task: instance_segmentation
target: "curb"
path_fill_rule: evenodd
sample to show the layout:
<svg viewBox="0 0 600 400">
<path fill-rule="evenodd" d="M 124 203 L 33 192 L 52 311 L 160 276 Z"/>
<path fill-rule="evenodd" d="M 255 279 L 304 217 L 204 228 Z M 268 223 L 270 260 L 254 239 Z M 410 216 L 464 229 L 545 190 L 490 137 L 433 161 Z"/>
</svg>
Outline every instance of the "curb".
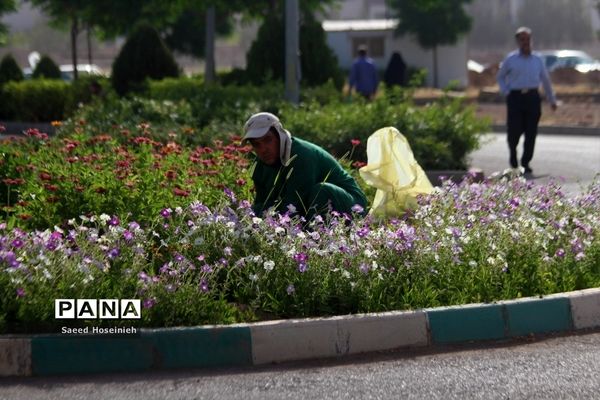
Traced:
<svg viewBox="0 0 600 400">
<path fill-rule="evenodd" d="M 134 337 L 103 337 L 98 335 L 64 336 L 54 334 L 23 336 L 0 335 L 0 376 L 30 376 L 70 374 L 129 372 L 160 369 L 222 367 L 237 367 L 342 356 L 371 352 L 432 347 L 439 345 L 505 340 L 523 336 L 576 331 L 600 327 L 600 288 L 595 288 L 540 297 L 533 297 L 486 304 L 474 304 L 409 311 L 377 313 L 334 317 L 270 321 L 259 323 L 163 329 L 141 329 L 141 335 Z"/>
<path fill-rule="evenodd" d="M 538 134 L 554 135 L 577 136 L 600 136 L 600 127 L 585 127 L 563 126 L 538 126 Z M 506 133 L 506 129 L 507 129 L 505 124 L 492 124 L 490 128 L 492 132 L 497 133 Z"/>
</svg>

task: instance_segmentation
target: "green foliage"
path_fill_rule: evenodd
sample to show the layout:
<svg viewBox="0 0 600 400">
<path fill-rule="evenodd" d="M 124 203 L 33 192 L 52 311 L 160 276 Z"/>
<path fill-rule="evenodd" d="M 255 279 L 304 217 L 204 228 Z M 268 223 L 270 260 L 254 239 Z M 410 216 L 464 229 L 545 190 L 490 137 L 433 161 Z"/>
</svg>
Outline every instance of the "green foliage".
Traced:
<svg viewBox="0 0 600 400">
<path fill-rule="evenodd" d="M 64 119 L 71 115 L 81 105 L 89 103 L 97 99 L 101 99 L 110 94 L 111 88 L 107 78 L 89 76 L 81 78 L 71 83 L 58 80 L 39 79 L 16 82 L 9 82 L 1 88 L 0 105 L 0 118 L 7 120 L 34 122 L 47 122 Z M 93 93 L 92 82 L 98 84 L 95 90 L 99 93 Z"/>
<path fill-rule="evenodd" d="M 4 85 L 6 82 L 15 81 L 20 81 L 24 79 L 23 73 L 21 69 L 12 54 L 6 54 L 0 62 L 0 86 Z"/>
<path fill-rule="evenodd" d="M 16 9 L 16 2 L 13 0 L 0 0 L 0 16 L 3 14 L 17 10 Z M 4 23 L 0 23 L 0 45 L 5 44 L 8 30 L 6 25 Z"/>
<path fill-rule="evenodd" d="M 1 119 L 34 122 L 45 122 L 64 119 L 65 115 L 66 107 L 69 97 L 69 91 L 70 87 L 68 83 L 61 80 L 36 79 L 17 82 L 10 82 L 4 85 L 1 90 L 2 94 L 0 101 L 2 105 L 0 112 Z"/>
<path fill-rule="evenodd" d="M 146 24 L 140 24 L 127 40 L 113 64 L 112 73 L 112 80 L 113 86 L 119 95 L 124 95 L 129 92 L 142 90 L 146 79 L 161 79 L 167 77 L 175 77 L 179 75 L 179 69 L 172 55 L 154 28 Z"/>
<path fill-rule="evenodd" d="M 62 75 L 60 70 L 57 64 L 47 55 L 43 55 L 40 59 L 38 63 L 35 67 L 32 74 L 32 78 L 61 79 Z"/>
<path fill-rule="evenodd" d="M 206 30 L 206 14 L 204 10 L 199 10 L 194 7 L 190 7 L 183 10 L 175 22 L 166 28 L 167 33 L 164 38 L 167 45 L 171 50 L 190 55 L 200 58 L 204 57 L 205 50 Z M 221 35 L 226 35 L 232 32 L 233 27 L 227 13 L 217 12 L 215 19 L 215 33 Z"/>
<path fill-rule="evenodd" d="M 285 44 L 282 38 L 285 37 L 284 22 L 279 14 L 271 14 L 266 17 L 258 32 L 257 38 L 253 43 L 247 55 L 247 72 L 249 81 L 255 84 L 263 84 L 271 80 L 282 81 L 285 75 Z M 302 82 L 307 85 L 320 85 L 332 78 L 338 88 L 343 85 L 344 77 L 338 66 L 337 60 L 331 49 L 326 45 L 325 34 L 320 24 L 311 14 L 307 13 L 303 17 L 300 26 L 300 57 Z"/>
<path fill-rule="evenodd" d="M 460 36 L 466 33 L 470 30 L 473 21 L 463 8 L 465 3 L 469 3 L 473 0 L 395 0 L 390 3 L 391 7 L 396 10 L 399 21 L 397 28 L 397 32 L 402 35 L 407 34 L 414 34 L 422 47 L 427 48 L 433 48 L 440 45 L 448 45 L 456 43 Z"/>
</svg>

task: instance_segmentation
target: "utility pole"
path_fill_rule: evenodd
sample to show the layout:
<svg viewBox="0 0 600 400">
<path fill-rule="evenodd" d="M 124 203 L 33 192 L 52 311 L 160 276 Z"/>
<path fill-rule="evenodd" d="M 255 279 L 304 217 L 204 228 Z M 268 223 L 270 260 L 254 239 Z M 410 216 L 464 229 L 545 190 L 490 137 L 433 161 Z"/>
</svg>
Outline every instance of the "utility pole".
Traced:
<svg viewBox="0 0 600 400">
<path fill-rule="evenodd" d="M 204 79 L 205 83 L 209 84 L 215 82 L 215 11 L 215 6 L 209 6 L 206 12 L 206 31 L 205 61 L 205 72 Z"/>
<path fill-rule="evenodd" d="M 300 74 L 299 51 L 299 13 L 298 0 L 286 0 L 285 3 L 285 99 L 295 104 L 299 104 L 299 88 Z"/>
</svg>

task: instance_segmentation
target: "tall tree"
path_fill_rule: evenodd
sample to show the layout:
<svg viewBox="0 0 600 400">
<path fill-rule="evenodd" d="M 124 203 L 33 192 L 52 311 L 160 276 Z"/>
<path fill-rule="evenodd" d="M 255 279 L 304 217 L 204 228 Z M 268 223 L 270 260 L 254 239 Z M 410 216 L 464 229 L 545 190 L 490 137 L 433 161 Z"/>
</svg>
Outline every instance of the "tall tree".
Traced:
<svg viewBox="0 0 600 400">
<path fill-rule="evenodd" d="M 395 11 L 399 20 L 396 32 L 401 35 L 410 34 L 414 35 L 420 45 L 424 48 L 433 50 L 433 68 L 434 86 L 438 88 L 438 63 L 437 50 L 438 46 L 455 44 L 461 36 L 467 33 L 471 28 L 472 20 L 465 10 L 463 5 L 469 3 L 473 0 L 389 0 L 391 6 Z"/>
<path fill-rule="evenodd" d="M 0 0 L 0 15 L 16 10 L 16 5 L 14 0 Z M 0 44 L 5 44 L 8 31 L 6 24 L 0 23 Z"/>
<path fill-rule="evenodd" d="M 70 33 L 72 62 L 74 79 L 78 79 L 77 62 L 77 39 L 87 7 L 94 0 L 28 0 L 35 6 L 39 7 L 51 18 L 51 22 L 56 26 L 61 26 L 68 25 Z"/>
</svg>

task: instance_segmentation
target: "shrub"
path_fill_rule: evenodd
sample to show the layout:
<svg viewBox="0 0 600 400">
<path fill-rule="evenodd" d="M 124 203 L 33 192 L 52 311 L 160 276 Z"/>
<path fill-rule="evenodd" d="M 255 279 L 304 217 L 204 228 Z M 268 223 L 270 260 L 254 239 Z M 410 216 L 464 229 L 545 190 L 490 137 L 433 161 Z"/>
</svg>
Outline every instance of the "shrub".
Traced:
<svg viewBox="0 0 600 400">
<path fill-rule="evenodd" d="M 57 120 L 62 120 L 65 116 L 66 105 L 69 97 L 70 84 L 61 80 L 55 80 L 37 79 L 18 82 L 10 82 L 4 85 L 1 90 L 3 106 L 0 112 L 0 117 L 4 119 L 11 120 L 34 122 L 45 122 Z"/>
<path fill-rule="evenodd" d="M 24 79 L 23 73 L 21 69 L 12 54 L 6 54 L 0 62 L 0 87 L 7 82 L 14 81 L 20 81 Z"/>
<path fill-rule="evenodd" d="M 149 78 L 158 80 L 167 77 L 175 77 L 179 75 L 179 69 L 172 55 L 156 31 L 152 26 L 145 24 L 141 24 L 134 30 L 121 50 L 113 64 L 112 73 L 112 82 L 115 89 L 119 95 L 123 95 L 131 91 L 140 91 L 143 89 L 145 80 Z"/>
<path fill-rule="evenodd" d="M 33 79 L 34 78 L 59 79 L 63 78 L 60 70 L 56 63 L 47 55 L 43 55 L 35 67 L 32 74 Z"/>
<path fill-rule="evenodd" d="M 305 13 L 300 25 L 300 58 L 302 83 L 309 85 L 320 85 L 332 79 L 339 88 L 343 85 L 344 77 L 338 66 L 338 62 L 332 51 L 327 45 L 325 39 L 325 34 L 319 22 L 309 13 Z M 283 80 L 285 75 L 285 42 L 281 39 L 285 37 L 284 24 L 281 16 L 272 14 L 267 16 L 259 29 L 258 34 L 247 55 L 247 69 L 248 79 L 255 84 L 262 84 L 271 80 Z"/>
</svg>

